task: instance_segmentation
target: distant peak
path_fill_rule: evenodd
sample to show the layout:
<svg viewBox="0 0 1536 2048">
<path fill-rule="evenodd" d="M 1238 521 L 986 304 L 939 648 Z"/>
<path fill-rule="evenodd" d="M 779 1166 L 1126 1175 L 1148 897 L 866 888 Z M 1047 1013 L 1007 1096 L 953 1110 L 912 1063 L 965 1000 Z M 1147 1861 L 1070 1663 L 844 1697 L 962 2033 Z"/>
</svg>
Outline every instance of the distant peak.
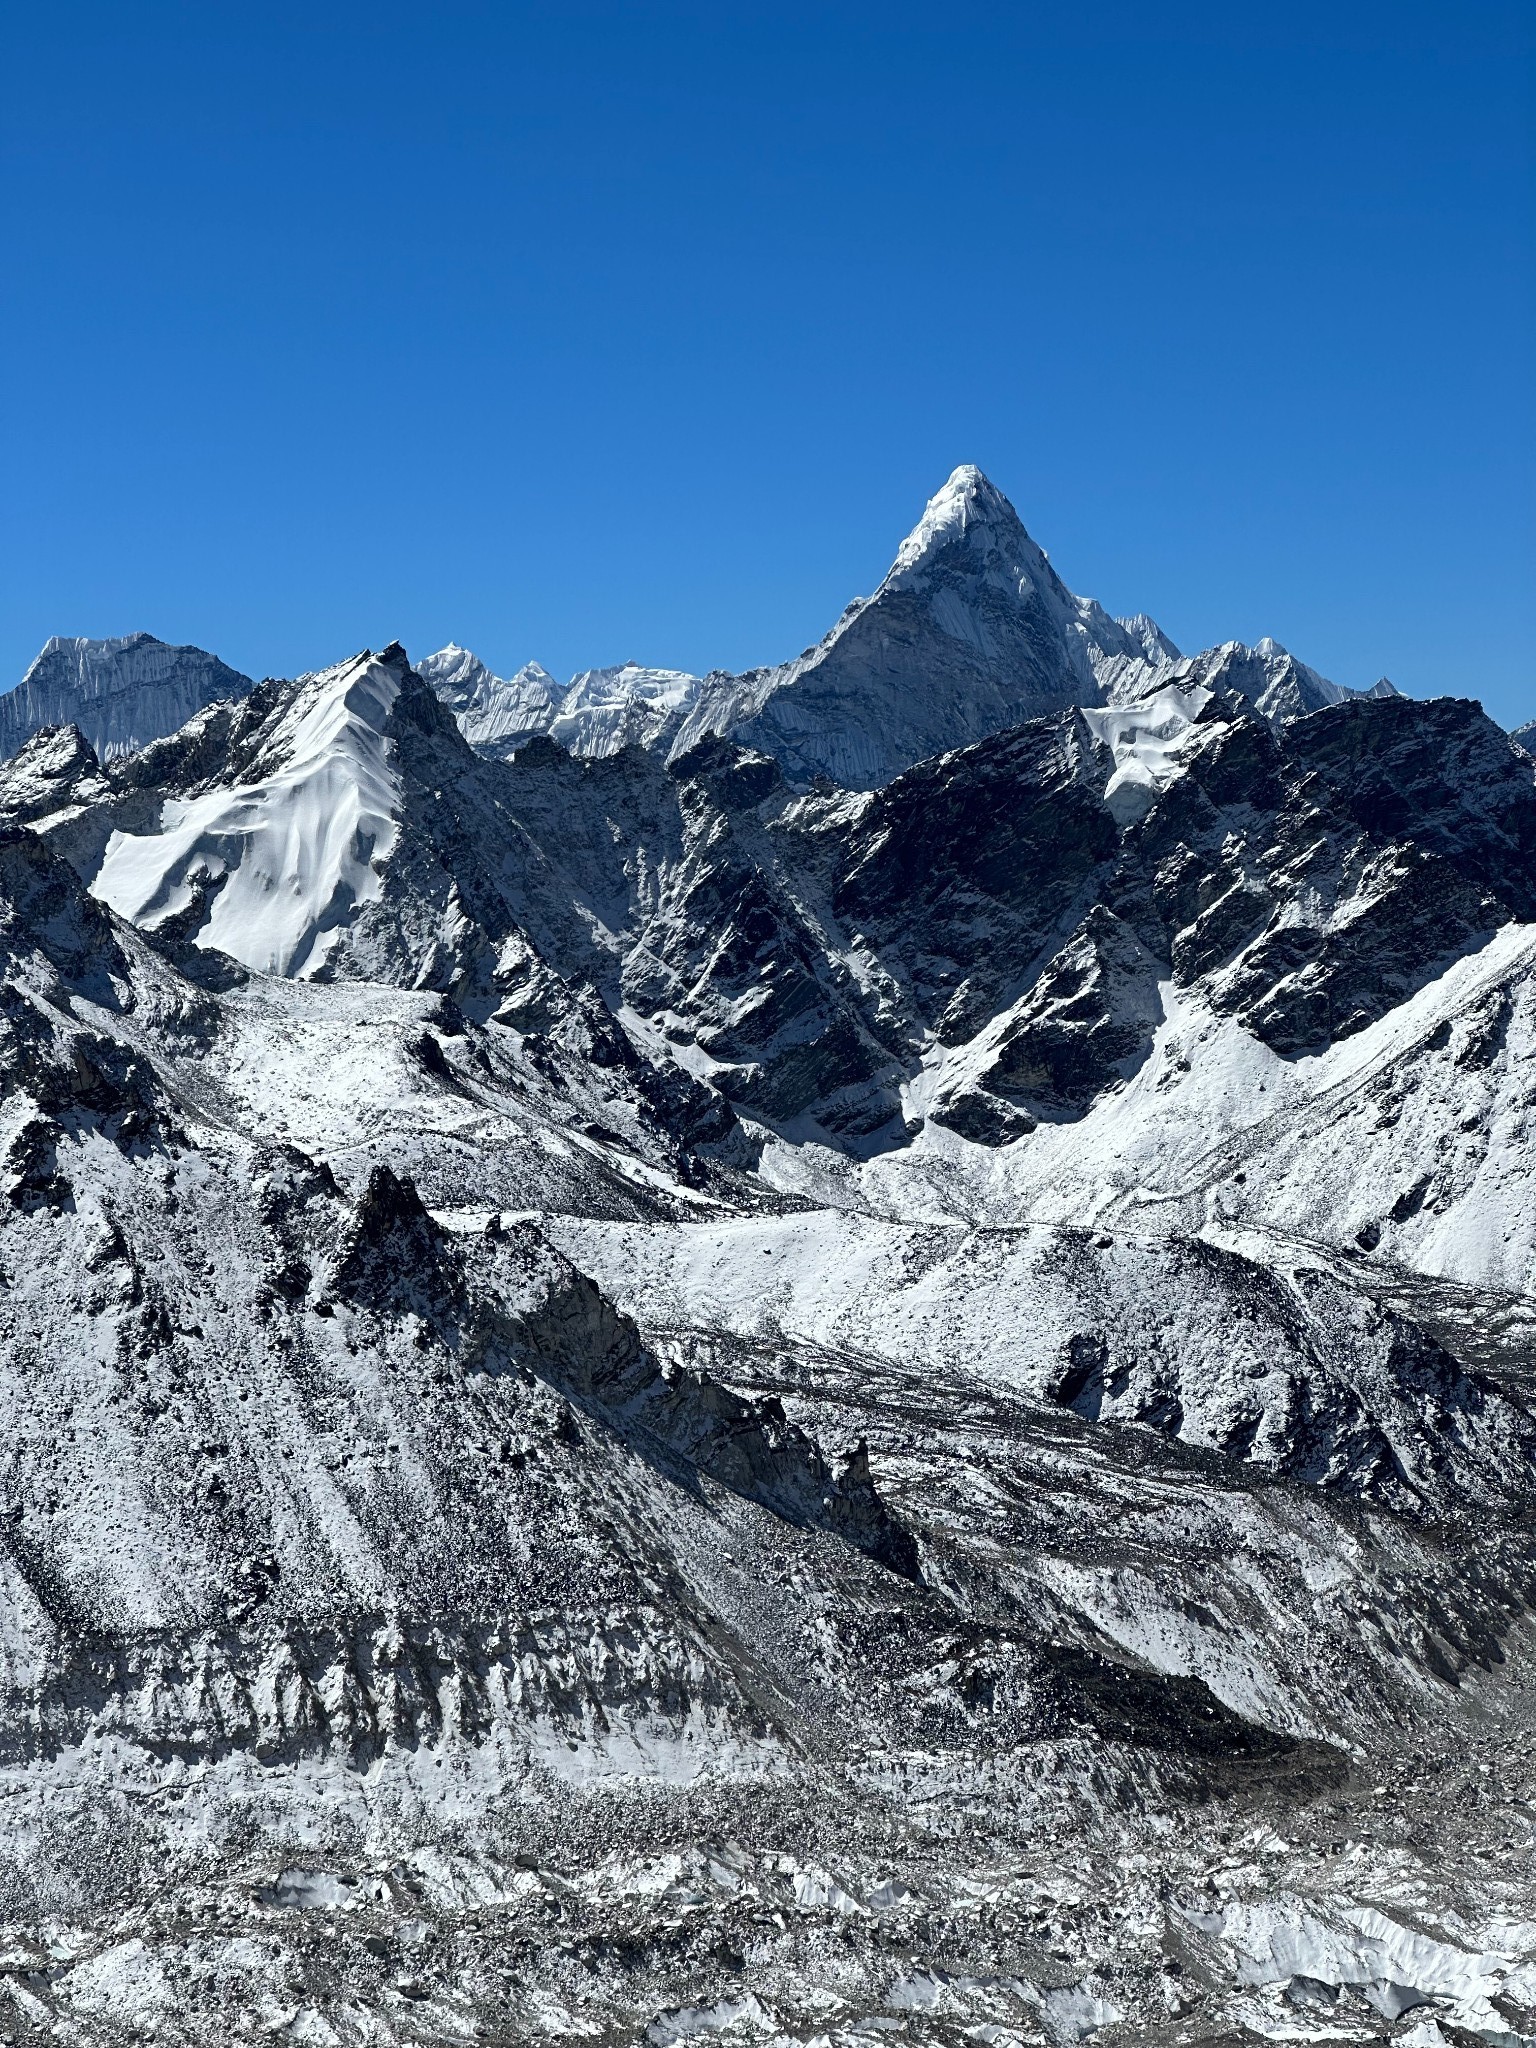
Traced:
<svg viewBox="0 0 1536 2048">
<path fill-rule="evenodd" d="M 1142 649 L 1146 658 L 1155 663 L 1176 662 L 1182 658 L 1176 645 L 1154 620 L 1143 611 L 1116 621 Z"/>
<path fill-rule="evenodd" d="M 953 470 L 943 486 L 930 500 L 926 509 L 928 515 L 963 511 L 971 517 L 1018 517 L 1009 501 L 976 465 L 962 464 Z"/>
<path fill-rule="evenodd" d="M 1032 547 L 1012 505 L 976 465 L 964 464 L 956 468 L 939 491 L 928 502 L 922 518 L 899 548 L 892 573 L 908 572 L 941 549 L 966 538 L 971 529 L 1007 526 Z"/>
<path fill-rule="evenodd" d="M 978 496 L 987 495 L 997 498 L 1001 495 L 981 470 L 975 464 L 960 464 L 953 470 L 937 497 L 952 495 Z"/>
</svg>

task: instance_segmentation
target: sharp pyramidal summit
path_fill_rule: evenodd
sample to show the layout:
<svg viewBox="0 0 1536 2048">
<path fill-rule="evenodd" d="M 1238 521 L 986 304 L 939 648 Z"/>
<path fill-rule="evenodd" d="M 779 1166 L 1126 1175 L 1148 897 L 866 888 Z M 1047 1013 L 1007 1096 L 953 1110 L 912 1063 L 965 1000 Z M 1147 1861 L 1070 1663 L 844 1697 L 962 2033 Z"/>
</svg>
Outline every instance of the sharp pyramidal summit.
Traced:
<svg viewBox="0 0 1536 2048">
<path fill-rule="evenodd" d="M 1536 745 L 1462 698 L 1341 689 L 1269 639 L 1183 655 L 1158 627 L 1072 595 L 997 488 L 967 466 L 935 495 L 878 589 L 782 666 L 702 677 L 628 661 L 558 681 L 534 661 L 503 679 L 468 649 L 363 651 L 318 674 L 255 683 L 207 653 L 150 638 L 52 639 L 0 709 L 0 1573 L 0 2039 L 23 2042 L 943 2044 L 956 2048 L 1368 2042 L 1513 2048 L 1536 2041 Z"/>
</svg>

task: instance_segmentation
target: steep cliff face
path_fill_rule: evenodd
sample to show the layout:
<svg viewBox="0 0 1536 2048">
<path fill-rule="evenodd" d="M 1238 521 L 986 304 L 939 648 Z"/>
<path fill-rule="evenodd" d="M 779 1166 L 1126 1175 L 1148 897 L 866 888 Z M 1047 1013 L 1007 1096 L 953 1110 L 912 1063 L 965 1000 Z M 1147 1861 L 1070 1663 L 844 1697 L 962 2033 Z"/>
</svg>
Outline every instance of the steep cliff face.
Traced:
<svg viewBox="0 0 1536 2048">
<path fill-rule="evenodd" d="M 101 759 L 134 752 L 151 740 L 177 730 L 207 704 L 244 695 L 253 687 L 251 681 L 200 648 L 168 645 L 143 632 L 117 639 L 51 638 L 16 688 L 0 698 L 0 759 L 15 754 L 31 735 L 47 727 L 76 725 Z"/>
</svg>

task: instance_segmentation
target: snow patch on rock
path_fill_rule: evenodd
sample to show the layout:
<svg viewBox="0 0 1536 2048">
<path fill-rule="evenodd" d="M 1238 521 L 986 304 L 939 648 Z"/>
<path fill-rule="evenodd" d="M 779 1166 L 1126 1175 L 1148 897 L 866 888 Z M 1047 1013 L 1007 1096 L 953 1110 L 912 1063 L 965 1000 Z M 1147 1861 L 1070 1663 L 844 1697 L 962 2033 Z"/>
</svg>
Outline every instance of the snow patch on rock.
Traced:
<svg viewBox="0 0 1536 2048">
<path fill-rule="evenodd" d="M 1104 801 L 1122 828 L 1139 820 L 1182 768 L 1198 713 L 1211 699 L 1211 691 L 1199 684 L 1187 689 L 1172 684 L 1124 708 L 1083 711 L 1084 720 L 1113 755 L 1115 767 L 1104 791 Z"/>
</svg>

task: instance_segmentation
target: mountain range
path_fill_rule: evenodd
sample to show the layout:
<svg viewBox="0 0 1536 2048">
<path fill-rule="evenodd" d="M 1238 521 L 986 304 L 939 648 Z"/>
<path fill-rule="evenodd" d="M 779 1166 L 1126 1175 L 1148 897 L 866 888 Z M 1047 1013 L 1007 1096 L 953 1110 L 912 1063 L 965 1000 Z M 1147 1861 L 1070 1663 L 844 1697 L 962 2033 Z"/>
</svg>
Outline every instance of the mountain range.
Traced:
<svg viewBox="0 0 1536 2048">
<path fill-rule="evenodd" d="M 1269 640 L 1183 656 L 1157 627 L 1071 595 L 997 489 L 965 467 L 933 498 L 883 583 L 794 661 L 738 676 L 622 666 L 500 679 L 466 649 L 364 651 L 313 675 L 253 683 L 206 654 L 149 640 L 51 641 L 0 717 L 0 1376 L 0 1691 L 0 2013 L 18 2040 L 635 2041 L 1203 2042 L 1536 2040 L 1530 1615 L 1536 1610 L 1536 760 L 1469 699 L 1344 691 Z"/>
</svg>

